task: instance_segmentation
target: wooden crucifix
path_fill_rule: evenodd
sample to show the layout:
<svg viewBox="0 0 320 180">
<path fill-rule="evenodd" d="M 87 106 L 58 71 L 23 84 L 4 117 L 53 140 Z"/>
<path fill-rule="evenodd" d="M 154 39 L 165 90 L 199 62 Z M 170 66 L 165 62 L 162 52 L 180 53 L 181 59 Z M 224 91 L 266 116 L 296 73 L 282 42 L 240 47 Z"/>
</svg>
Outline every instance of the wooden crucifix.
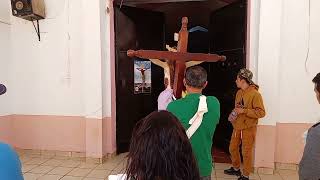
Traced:
<svg viewBox="0 0 320 180">
<path fill-rule="evenodd" d="M 171 80 L 174 80 L 169 82 L 173 87 L 174 96 L 177 98 L 181 98 L 183 87 L 183 83 L 184 75 L 186 67 L 186 63 L 190 61 L 201 61 L 210 62 L 225 61 L 227 57 L 214 54 L 192 53 L 187 53 L 188 43 L 188 37 L 189 33 L 187 29 L 188 19 L 187 17 L 182 17 L 182 24 L 181 28 L 179 32 L 179 39 L 177 48 L 177 52 L 164 51 L 146 50 L 136 50 L 138 51 L 130 50 L 127 51 L 127 55 L 130 57 L 137 57 L 145 59 L 161 59 L 166 60 L 170 68 L 170 72 Z"/>
</svg>

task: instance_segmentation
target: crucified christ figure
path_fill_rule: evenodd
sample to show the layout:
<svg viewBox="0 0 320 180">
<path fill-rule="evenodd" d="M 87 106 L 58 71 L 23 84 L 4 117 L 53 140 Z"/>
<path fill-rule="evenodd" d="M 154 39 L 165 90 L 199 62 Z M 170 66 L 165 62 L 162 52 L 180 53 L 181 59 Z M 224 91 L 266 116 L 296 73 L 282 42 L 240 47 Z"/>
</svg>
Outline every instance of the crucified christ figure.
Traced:
<svg viewBox="0 0 320 180">
<path fill-rule="evenodd" d="M 203 61 L 210 62 L 225 61 L 227 57 L 214 54 L 192 53 L 187 53 L 188 39 L 188 29 L 187 31 L 188 18 L 183 16 L 182 20 L 182 24 L 181 28 L 179 32 L 179 38 L 178 45 L 176 50 L 173 48 L 167 47 L 168 51 L 143 50 L 136 50 L 138 51 L 130 50 L 127 51 L 127 55 L 130 57 L 137 57 L 145 59 L 150 59 L 154 63 L 164 68 L 166 80 L 169 87 L 173 89 L 173 92 L 176 98 L 181 98 L 183 87 L 184 87 L 183 82 L 184 74 L 186 67 L 201 63 Z M 160 61 L 164 59 L 166 61 Z M 193 62 L 195 61 L 201 61 L 199 62 Z"/>
<path fill-rule="evenodd" d="M 175 66 L 174 61 L 170 60 L 165 60 L 163 61 L 159 59 L 149 59 L 151 62 L 163 68 L 164 72 L 164 83 L 167 89 L 172 89 L 173 85 L 174 75 L 174 70 Z M 187 61 L 186 63 L 185 61 L 186 68 L 196 65 L 197 65 L 203 62 L 204 61 Z M 170 45 L 166 45 L 166 49 L 171 52 L 177 52 L 177 49 L 174 48 L 169 46 Z"/>
<path fill-rule="evenodd" d="M 146 80 L 145 75 L 145 71 L 150 68 L 145 68 L 144 64 L 141 64 L 140 67 L 136 68 L 137 70 L 141 72 L 142 83 L 141 88 L 143 93 L 144 92 L 145 86 L 145 78 Z"/>
</svg>

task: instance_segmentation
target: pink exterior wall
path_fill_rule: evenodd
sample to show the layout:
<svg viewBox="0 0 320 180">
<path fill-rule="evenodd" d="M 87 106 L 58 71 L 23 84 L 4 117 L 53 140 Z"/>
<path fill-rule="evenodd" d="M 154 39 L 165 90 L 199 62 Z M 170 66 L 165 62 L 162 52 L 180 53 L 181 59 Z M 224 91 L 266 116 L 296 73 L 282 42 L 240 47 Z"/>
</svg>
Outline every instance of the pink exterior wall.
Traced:
<svg viewBox="0 0 320 180">
<path fill-rule="evenodd" d="M 11 117 L 9 116 L 0 116 L 0 141 L 8 143 L 10 143 L 12 139 L 12 133 L 11 128 L 12 130 L 12 124 Z"/>
<path fill-rule="evenodd" d="M 116 150 L 116 129 L 115 124 L 112 118 L 108 117 L 104 118 L 103 119 L 103 126 L 102 124 L 103 130 L 103 136 L 102 134 L 103 139 L 102 144 L 103 142 L 103 154 L 111 154 L 115 152 Z"/>
<path fill-rule="evenodd" d="M 87 157 L 93 157 L 100 158 L 104 155 L 116 152 L 116 147 L 115 134 L 116 129 L 111 117 L 107 117 L 102 119 L 86 119 L 82 117 L 54 116 L 41 116 L 19 115 L 13 115 L 9 116 L 4 116 L 0 117 L 0 140 L 11 144 L 16 147 L 27 149 L 53 150 L 64 151 L 86 152 Z M 263 167 L 274 168 L 274 162 L 285 163 L 289 163 L 298 164 L 302 156 L 304 145 L 302 134 L 313 124 L 297 123 L 277 123 L 277 126 L 265 125 L 259 125 L 257 132 L 254 156 L 254 167 Z"/>
<path fill-rule="evenodd" d="M 103 156 L 102 143 L 102 120 L 100 119 L 87 119 L 86 122 L 86 134 L 86 155 L 87 157 L 102 158 Z"/>
<path fill-rule="evenodd" d="M 274 163 L 279 163 L 298 164 L 300 161 L 303 153 L 304 147 L 304 142 L 302 137 L 303 133 L 313 124 L 301 123 L 277 123 L 276 126 L 264 125 L 259 125 L 256 138 L 255 153 L 255 167 L 263 167 L 274 168 Z"/>
<path fill-rule="evenodd" d="M 112 118 L 108 117 L 103 119 L 88 119 L 81 117 L 58 116 L 22 115 L 11 115 L 9 116 L 4 116 L 0 117 L 0 141 L 11 144 L 16 147 L 24 149 L 51 150 L 81 152 L 86 152 L 86 157 L 100 158 L 109 153 L 113 153 L 116 151 L 115 132 L 115 123 L 112 122 Z"/>
<path fill-rule="evenodd" d="M 303 153 L 304 146 L 304 142 L 302 136 L 305 131 L 310 127 L 312 126 L 312 124 L 298 123 L 277 123 L 277 136 L 276 145 L 275 158 L 275 162 L 288 163 L 292 163 L 297 164 L 299 163 Z"/>
<path fill-rule="evenodd" d="M 19 148 L 28 149 L 52 150 L 67 151 L 85 152 L 85 142 L 86 122 L 84 118 L 80 117 L 56 116 L 15 115 L 11 115 L 12 127 L 12 145 Z"/>
<path fill-rule="evenodd" d="M 257 167 L 263 167 L 274 168 L 275 153 L 276 137 L 276 128 L 275 126 L 265 125 L 258 125 L 256 138 L 255 151 L 254 166 Z"/>
</svg>

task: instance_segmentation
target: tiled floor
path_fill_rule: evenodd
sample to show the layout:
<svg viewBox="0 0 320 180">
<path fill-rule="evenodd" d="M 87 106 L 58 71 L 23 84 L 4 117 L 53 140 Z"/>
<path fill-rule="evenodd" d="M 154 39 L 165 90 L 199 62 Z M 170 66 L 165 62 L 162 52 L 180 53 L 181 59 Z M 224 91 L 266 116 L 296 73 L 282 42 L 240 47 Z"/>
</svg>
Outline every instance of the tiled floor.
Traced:
<svg viewBox="0 0 320 180">
<path fill-rule="evenodd" d="M 84 159 L 78 158 L 73 158 L 61 156 L 53 156 L 47 155 L 43 156 L 35 154 L 26 153 L 22 154 L 20 152 L 20 156 L 23 166 L 23 171 L 25 180 L 89 180 L 96 180 L 107 179 L 108 174 L 117 174 L 123 172 L 126 160 L 126 154 L 121 154 L 113 158 L 108 160 L 106 163 L 102 164 L 86 163 Z M 249 179 L 260 180 L 298 180 L 298 176 L 296 171 L 288 170 L 279 170 L 273 175 L 253 174 Z M 215 163 L 215 170 L 212 174 L 212 180 L 236 180 L 237 178 L 233 176 L 224 175 L 223 171 L 225 168 L 229 168 L 230 164 L 220 163 Z"/>
</svg>

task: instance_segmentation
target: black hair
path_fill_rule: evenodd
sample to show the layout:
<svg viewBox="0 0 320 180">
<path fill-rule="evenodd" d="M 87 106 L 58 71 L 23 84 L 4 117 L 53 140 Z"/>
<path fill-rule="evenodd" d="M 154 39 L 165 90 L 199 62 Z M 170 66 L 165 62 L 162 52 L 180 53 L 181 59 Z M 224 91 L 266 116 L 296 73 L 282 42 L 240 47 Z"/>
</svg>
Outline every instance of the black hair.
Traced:
<svg viewBox="0 0 320 180">
<path fill-rule="evenodd" d="M 316 90 L 320 93 L 320 73 L 319 73 L 313 78 L 312 82 L 315 83 Z"/>
<path fill-rule="evenodd" d="M 198 167 L 193 153 L 191 145 L 183 127 L 177 118 L 171 113 L 167 111 L 154 111 L 146 117 L 138 122 L 134 129 L 130 145 L 128 157 L 128 162 L 126 170 L 127 179 L 144 180 L 199 180 L 200 178 Z"/>
</svg>

